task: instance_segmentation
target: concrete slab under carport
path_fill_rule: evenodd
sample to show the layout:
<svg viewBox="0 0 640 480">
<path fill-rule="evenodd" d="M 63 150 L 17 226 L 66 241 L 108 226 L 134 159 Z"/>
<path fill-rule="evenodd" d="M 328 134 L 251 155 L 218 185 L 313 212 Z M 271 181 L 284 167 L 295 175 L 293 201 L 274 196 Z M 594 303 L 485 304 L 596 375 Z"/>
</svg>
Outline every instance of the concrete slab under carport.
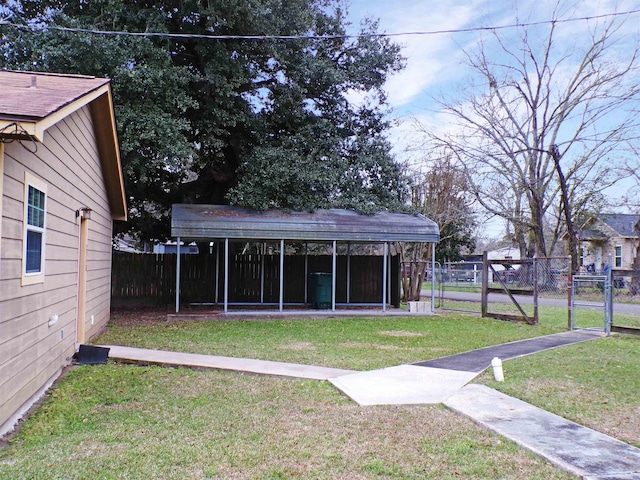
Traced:
<svg viewBox="0 0 640 480">
<path fill-rule="evenodd" d="M 397 318 L 406 317 L 421 317 L 438 316 L 429 312 L 410 312 L 406 309 L 390 308 L 383 310 L 378 307 L 372 308 L 349 308 L 332 310 L 328 309 L 285 309 L 281 311 L 276 309 L 246 309 L 230 310 L 226 312 L 222 310 L 189 310 L 178 313 L 167 313 L 167 321 L 204 320 L 262 319 L 269 319 L 298 318 L 303 319 L 317 318 L 321 319 L 334 318 L 344 318 L 391 317 Z"/>
</svg>

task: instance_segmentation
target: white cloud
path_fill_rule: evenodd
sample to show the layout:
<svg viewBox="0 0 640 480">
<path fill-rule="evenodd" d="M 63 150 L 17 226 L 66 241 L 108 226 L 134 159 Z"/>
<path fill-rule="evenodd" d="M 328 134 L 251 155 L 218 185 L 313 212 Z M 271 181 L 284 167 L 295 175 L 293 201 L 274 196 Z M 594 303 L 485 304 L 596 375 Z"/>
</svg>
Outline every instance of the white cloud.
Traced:
<svg viewBox="0 0 640 480">
<path fill-rule="evenodd" d="M 432 35 L 409 35 L 393 38 L 403 46 L 402 54 L 407 58 L 407 66 L 403 71 L 391 77 L 386 86 L 389 102 L 394 108 L 409 104 L 431 88 L 455 76 L 456 70 L 460 68 L 460 50 L 453 38 L 445 33 Z M 380 31 L 391 34 L 395 33 L 420 32 L 466 28 L 473 23 L 485 0 L 478 0 L 459 5 L 452 2 L 425 2 L 421 0 L 402 0 L 394 2 L 391 7 L 387 2 L 379 1 L 357 0 L 352 3 L 350 10 L 353 23 L 358 24 L 357 20 L 368 16 L 380 19 Z"/>
<path fill-rule="evenodd" d="M 550 20 L 556 7 L 556 0 L 520 0 L 511 2 L 491 2 L 487 0 L 473 0 L 462 2 L 455 0 L 441 0 L 437 2 L 418 0 L 398 0 L 392 3 L 385 0 L 352 0 L 349 10 L 353 31 L 357 29 L 359 22 L 366 17 L 379 18 L 381 31 L 387 33 L 429 32 L 504 25 L 517 23 Z M 477 41 L 484 38 L 490 46 L 494 41 L 490 32 L 479 31 L 466 33 L 445 33 L 429 35 L 408 35 L 393 38 L 403 46 L 402 54 L 408 59 L 406 68 L 389 79 L 386 85 L 389 103 L 392 107 L 404 110 L 401 114 L 415 113 L 414 102 L 422 105 L 430 103 L 427 98 L 456 84 L 467 75 L 462 49 L 473 48 Z M 573 18 L 600 15 L 604 13 L 619 12 L 640 8 L 638 0 L 563 1 L 555 14 L 561 18 Z M 557 24 L 558 41 L 575 42 L 579 48 L 577 38 L 588 33 L 597 23 L 601 24 L 608 19 Z M 637 16 L 628 20 L 622 28 L 626 34 L 638 33 Z M 517 33 L 516 29 L 499 30 L 500 37 L 507 38 Z M 543 26 L 531 30 L 533 35 L 545 35 L 549 26 Z"/>
<path fill-rule="evenodd" d="M 466 65 L 462 50 L 473 51 L 480 40 L 485 41 L 485 47 L 495 60 L 500 60 L 495 39 L 491 31 L 398 36 L 392 39 L 403 46 L 402 54 L 407 58 L 407 68 L 391 77 L 385 86 L 397 125 L 388 133 L 398 160 L 406 160 L 411 156 L 407 150 L 423 140 L 413 124 L 416 117 L 422 124 L 442 131 L 453 128 L 449 118 L 437 112 L 437 106 L 433 98 L 442 95 L 453 98 L 460 97 L 461 89 L 469 85 L 471 71 Z M 378 18 L 380 22 L 379 31 L 387 33 L 426 32 L 506 25 L 522 22 L 544 21 L 553 18 L 556 0 L 515 0 L 511 2 L 491 2 L 487 0 L 441 0 L 437 2 L 421 0 L 397 0 L 391 3 L 385 0 L 352 0 L 349 10 L 349 16 L 355 33 L 361 20 L 367 17 Z M 566 0 L 555 14 L 561 18 L 576 18 L 640 9 L 640 0 Z M 610 20 L 580 21 L 556 24 L 557 45 L 579 49 L 588 42 L 589 30 Z M 623 39 L 617 47 L 618 57 L 624 59 L 631 49 L 629 43 L 637 41 L 639 14 L 627 19 L 619 32 Z M 514 28 L 497 30 L 509 48 L 519 32 Z M 543 40 L 549 29 L 549 24 L 530 29 L 531 41 Z M 363 100 L 355 96 L 351 99 L 359 103 Z"/>
</svg>

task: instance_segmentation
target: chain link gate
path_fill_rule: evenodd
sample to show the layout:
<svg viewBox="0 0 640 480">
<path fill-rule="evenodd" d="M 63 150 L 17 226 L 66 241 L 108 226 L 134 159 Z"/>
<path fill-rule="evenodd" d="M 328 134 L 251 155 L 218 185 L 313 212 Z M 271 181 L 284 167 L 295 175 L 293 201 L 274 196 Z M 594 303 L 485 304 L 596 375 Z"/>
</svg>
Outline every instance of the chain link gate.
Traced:
<svg viewBox="0 0 640 480">
<path fill-rule="evenodd" d="M 570 316 L 569 329 L 573 329 L 602 330 L 605 334 L 610 335 L 613 318 L 613 290 L 611 270 L 609 269 L 601 274 L 577 274 L 573 276 L 571 284 Z M 578 315 L 579 309 L 583 311 Z M 602 317 L 598 313 L 602 311 Z"/>
</svg>

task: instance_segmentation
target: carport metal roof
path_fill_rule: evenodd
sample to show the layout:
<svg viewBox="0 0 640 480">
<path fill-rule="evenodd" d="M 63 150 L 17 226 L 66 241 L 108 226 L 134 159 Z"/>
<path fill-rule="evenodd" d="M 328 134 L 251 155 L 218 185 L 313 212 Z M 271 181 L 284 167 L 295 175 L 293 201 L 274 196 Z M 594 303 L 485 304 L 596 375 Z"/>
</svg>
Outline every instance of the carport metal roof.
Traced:
<svg viewBox="0 0 640 480">
<path fill-rule="evenodd" d="M 213 239 L 320 241 L 383 242 L 412 242 L 435 243 L 440 241 L 439 229 L 436 223 L 421 215 L 415 214 L 380 212 L 373 215 L 365 215 L 347 210 L 334 209 L 309 212 L 286 212 L 275 210 L 260 212 L 242 208 L 229 206 L 196 204 L 175 204 L 172 209 L 171 236 L 184 240 Z"/>
</svg>

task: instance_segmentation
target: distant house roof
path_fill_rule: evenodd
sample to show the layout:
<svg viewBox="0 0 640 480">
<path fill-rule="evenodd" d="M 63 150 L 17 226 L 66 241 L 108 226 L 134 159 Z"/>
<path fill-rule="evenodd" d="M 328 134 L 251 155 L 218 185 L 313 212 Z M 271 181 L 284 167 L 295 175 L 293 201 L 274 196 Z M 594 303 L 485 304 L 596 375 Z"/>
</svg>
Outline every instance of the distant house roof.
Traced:
<svg viewBox="0 0 640 480">
<path fill-rule="evenodd" d="M 521 257 L 519 248 L 512 246 L 506 246 L 504 247 L 490 251 L 486 254 L 488 259 L 509 259 L 520 260 Z"/>
<path fill-rule="evenodd" d="M 602 214 L 597 217 L 599 219 L 620 235 L 626 237 L 634 237 L 637 235 L 635 231 L 635 226 L 640 220 L 640 215 L 634 214 Z"/>
<path fill-rule="evenodd" d="M 348 210 L 332 209 L 313 212 L 293 212 L 289 213 L 277 210 L 261 212 L 230 206 L 191 204 L 173 204 L 171 235 L 187 240 L 205 239 L 272 240 L 377 242 L 397 241 L 435 243 L 440 241 L 439 228 L 435 223 L 422 215 L 382 212 L 372 215 L 364 215 Z"/>
<path fill-rule="evenodd" d="M 41 73 L 34 72 L 0 71 L 0 138 L 30 139 L 42 143 L 46 130 L 79 109 L 88 105 L 92 116 L 95 135 L 112 214 L 114 219 L 125 220 L 127 215 L 124 188 L 110 85 L 109 80 L 86 76 Z"/>
</svg>

